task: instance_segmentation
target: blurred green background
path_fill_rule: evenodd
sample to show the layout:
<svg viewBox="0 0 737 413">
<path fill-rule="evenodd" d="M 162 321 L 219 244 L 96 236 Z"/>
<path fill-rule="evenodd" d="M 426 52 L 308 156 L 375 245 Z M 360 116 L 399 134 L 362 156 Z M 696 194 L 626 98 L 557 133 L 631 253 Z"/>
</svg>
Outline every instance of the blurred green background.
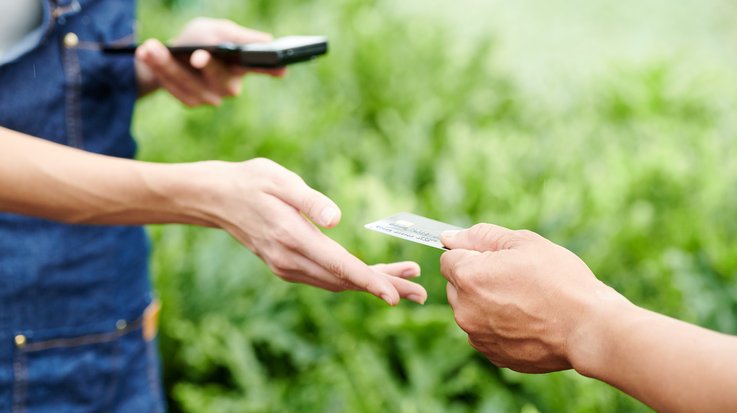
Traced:
<svg viewBox="0 0 737 413">
<path fill-rule="evenodd" d="M 280 281 L 254 256 L 222 231 L 180 226 L 150 227 L 155 242 L 153 272 L 164 305 L 160 334 L 167 394 L 173 412 L 648 412 L 645 406 L 604 384 L 567 372 L 543 375 L 524 375 L 496 368 L 471 349 L 447 305 L 436 250 L 400 241 L 362 229 L 364 223 L 405 210 L 463 226 L 482 221 L 534 230 L 579 254 L 598 276 L 641 306 L 730 334 L 737 334 L 737 22 L 737 5 L 729 0 L 597 0 L 453 1 L 323 0 L 151 0 L 140 3 L 140 37 L 172 38 L 188 19 L 200 15 L 223 17 L 275 34 L 325 34 L 332 42 L 329 56 L 291 69 L 285 79 L 248 76 L 242 96 L 216 108 L 187 109 L 164 92 L 148 98 L 138 105 L 134 128 L 141 145 L 141 159 L 163 162 L 268 157 L 299 173 L 310 184 L 333 198 L 343 208 L 343 223 L 326 232 L 368 263 L 410 259 L 420 262 L 430 298 L 424 306 L 404 302 L 394 309 L 369 295 L 352 292 L 333 294 Z"/>
</svg>

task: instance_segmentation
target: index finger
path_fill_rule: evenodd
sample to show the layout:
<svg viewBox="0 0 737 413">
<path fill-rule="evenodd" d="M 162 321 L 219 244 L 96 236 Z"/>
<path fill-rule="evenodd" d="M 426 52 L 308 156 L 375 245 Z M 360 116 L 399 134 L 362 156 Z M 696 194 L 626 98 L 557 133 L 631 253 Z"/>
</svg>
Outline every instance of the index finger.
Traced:
<svg viewBox="0 0 737 413">
<path fill-rule="evenodd" d="M 238 76 L 242 76 L 248 73 L 256 73 L 269 75 L 273 77 L 282 77 L 286 75 L 287 71 L 286 67 L 266 68 L 249 67 L 245 66 L 231 65 L 229 68 L 230 74 Z"/>
<path fill-rule="evenodd" d="M 459 270 L 466 265 L 470 265 L 473 258 L 482 255 L 480 252 L 471 250 L 459 249 L 454 249 L 443 253 L 440 258 L 440 270 L 442 275 L 456 288 L 460 279 Z"/>
<path fill-rule="evenodd" d="M 269 42 L 274 39 L 271 34 L 247 28 L 230 21 L 226 21 L 215 27 L 214 35 L 218 37 L 220 42 L 228 42 L 240 44 L 257 43 Z M 236 65 L 231 65 L 230 70 L 231 74 L 238 76 L 242 76 L 248 73 L 256 73 L 265 74 L 276 77 L 283 77 L 286 73 L 286 68 L 282 67 L 272 68 L 260 68 L 244 67 Z"/>
<path fill-rule="evenodd" d="M 297 246 L 297 251 L 323 267 L 335 277 L 345 282 L 353 285 L 382 299 L 391 305 L 396 305 L 399 301 L 399 294 L 395 287 L 387 280 L 377 276 L 370 267 L 350 253 L 342 246 L 313 227 L 316 237 L 312 240 L 306 240 Z"/>
<path fill-rule="evenodd" d="M 213 34 L 218 37 L 219 42 L 246 43 L 257 43 L 268 42 L 274 39 L 271 34 L 251 29 L 241 26 L 234 22 L 227 20 L 221 22 L 223 23 L 215 26 Z"/>
</svg>

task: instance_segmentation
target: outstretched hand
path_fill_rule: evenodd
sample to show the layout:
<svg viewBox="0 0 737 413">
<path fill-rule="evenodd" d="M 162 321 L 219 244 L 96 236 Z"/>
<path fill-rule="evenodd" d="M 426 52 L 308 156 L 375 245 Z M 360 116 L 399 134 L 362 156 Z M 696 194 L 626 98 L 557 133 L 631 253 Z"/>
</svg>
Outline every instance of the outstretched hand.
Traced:
<svg viewBox="0 0 737 413">
<path fill-rule="evenodd" d="M 419 275 L 420 269 L 416 263 L 406 262 L 368 266 L 318 229 L 313 223 L 326 228 L 334 227 L 340 221 L 341 211 L 332 200 L 310 187 L 298 175 L 269 160 L 260 158 L 240 163 L 207 162 L 207 170 L 216 172 L 218 176 L 214 179 L 213 196 L 207 203 L 210 207 L 206 214 L 215 217 L 216 225 L 226 230 L 265 261 L 276 275 L 287 281 L 307 284 L 331 291 L 353 290 L 366 291 L 382 299 L 391 305 L 396 305 L 401 297 L 423 304 L 428 295 L 423 287 L 406 279 Z"/>
</svg>

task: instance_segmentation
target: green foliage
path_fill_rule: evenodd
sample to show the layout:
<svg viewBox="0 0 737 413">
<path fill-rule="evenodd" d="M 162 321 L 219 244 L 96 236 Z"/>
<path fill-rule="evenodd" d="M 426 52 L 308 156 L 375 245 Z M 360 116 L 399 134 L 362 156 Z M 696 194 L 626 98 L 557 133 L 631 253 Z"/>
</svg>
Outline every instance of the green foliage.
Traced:
<svg viewBox="0 0 737 413">
<path fill-rule="evenodd" d="M 527 93 L 524 80 L 506 68 L 491 33 L 447 46 L 455 31 L 440 11 L 407 18 L 393 2 L 350 0 L 299 2 L 282 0 L 234 1 L 159 0 L 140 3 L 143 35 L 170 38 L 188 18 L 201 14 L 225 17 L 278 34 L 325 33 L 331 40 L 330 56 L 292 69 L 285 79 L 248 77 L 244 95 L 217 108 L 186 109 L 164 93 L 140 103 L 135 126 L 145 160 L 176 162 L 208 159 L 243 160 L 259 156 L 271 158 L 303 176 L 308 183 L 332 197 L 343 208 L 343 223 L 327 233 L 369 263 L 411 259 L 421 262 L 430 299 L 424 307 L 405 302 L 392 309 L 373 297 L 357 293 L 332 294 L 280 281 L 257 258 L 219 230 L 174 226 L 153 227 L 155 280 L 164 304 L 161 337 L 166 383 L 173 412 L 498 412 L 517 411 L 616 412 L 647 411 L 644 406 L 608 386 L 569 372 L 532 376 L 497 369 L 472 350 L 453 320 L 444 295 L 445 283 L 438 271 L 438 252 L 368 232 L 361 225 L 380 217 L 406 210 L 465 226 L 480 221 L 532 229 L 578 253 L 598 276 L 640 305 L 724 332 L 737 334 L 737 191 L 737 158 L 734 77 L 702 70 L 682 70 L 682 60 L 655 60 L 611 69 L 590 84 L 572 88 L 565 104 Z"/>
</svg>

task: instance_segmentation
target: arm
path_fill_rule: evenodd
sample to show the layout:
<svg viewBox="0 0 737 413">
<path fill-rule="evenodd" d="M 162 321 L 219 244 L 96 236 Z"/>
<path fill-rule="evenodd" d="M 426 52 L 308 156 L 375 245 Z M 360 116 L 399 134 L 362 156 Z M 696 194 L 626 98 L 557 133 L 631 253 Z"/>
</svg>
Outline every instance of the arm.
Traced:
<svg viewBox="0 0 737 413">
<path fill-rule="evenodd" d="M 737 410 L 737 338 L 708 330 L 631 305 L 622 306 L 610 305 L 593 312 L 587 326 L 579 332 L 580 342 L 571 344 L 570 358 L 573 366 L 580 373 L 606 382 L 622 390 L 659 411 L 670 412 L 684 412 L 703 411 L 724 412 Z"/>
<path fill-rule="evenodd" d="M 737 338 L 710 331 L 639 308 L 612 289 L 599 281 L 582 261 L 569 251 L 529 231 L 513 231 L 493 225 L 478 225 L 468 230 L 445 235 L 444 243 L 452 249 L 441 257 L 441 270 L 448 280 L 448 298 L 454 310 L 457 322 L 469 335 L 469 342 L 495 365 L 529 373 L 541 373 L 572 368 L 584 375 L 604 381 L 624 391 L 659 411 L 674 412 L 709 411 L 720 412 L 737 410 Z"/>
<path fill-rule="evenodd" d="M 196 187 L 206 188 L 206 177 L 197 169 L 203 169 L 205 164 L 180 164 L 162 165 L 104 156 L 85 152 L 31 137 L 0 127 L 0 210 L 50 219 L 68 223 L 136 225 L 150 223 L 187 223 L 213 226 L 211 218 L 191 206 L 200 192 Z M 187 181 L 181 181 L 180 176 L 190 177 Z"/>
<path fill-rule="evenodd" d="M 134 225 L 153 223 L 184 223 L 223 228 L 262 258 L 278 276 L 288 281 L 304 283 L 332 291 L 353 290 L 368 291 L 394 305 L 403 297 L 423 303 L 427 294 L 422 287 L 403 278 L 419 275 L 419 267 L 413 263 L 398 263 L 369 267 L 319 230 L 309 220 L 328 228 L 337 225 L 340 219 L 340 210 L 329 198 L 308 186 L 299 176 L 266 159 L 256 159 L 239 163 L 211 161 L 183 164 L 156 164 L 92 154 L 0 128 L 0 210 L 52 219 L 69 223 Z"/>
</svg>

